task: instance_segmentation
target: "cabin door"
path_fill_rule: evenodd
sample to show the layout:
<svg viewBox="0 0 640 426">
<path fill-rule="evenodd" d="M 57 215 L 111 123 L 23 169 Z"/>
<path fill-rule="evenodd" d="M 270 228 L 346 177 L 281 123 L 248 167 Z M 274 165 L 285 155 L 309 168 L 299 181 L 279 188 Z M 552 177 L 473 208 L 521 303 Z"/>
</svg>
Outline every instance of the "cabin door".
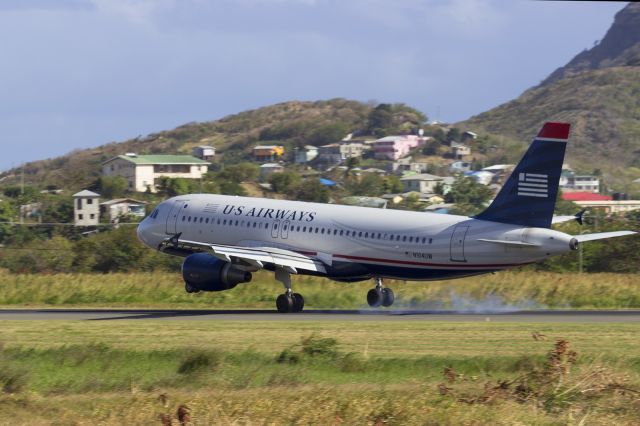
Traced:
<svg viewBox="0 0 640 426">
<path fill-rule="evenodd" d="M 166 226 L 166 233 L 170 235 L 175 235 L 177 232 L 177 224 L 180 212 L 184 204 L 188 202 L 185 200 L 178 200 L 173 203 L 167 217 Z"/>
<path fill-rule="evenodd" d="M 451 239 L 450 244 L 450 257 L 451 261 L 460 262 L 466 262 L 466 259 L 464 251 L 464 246 L 466 235 L 468 231 L 469 227 L 468 225 L 459 225 L 454 228 Z"/>
</svg>

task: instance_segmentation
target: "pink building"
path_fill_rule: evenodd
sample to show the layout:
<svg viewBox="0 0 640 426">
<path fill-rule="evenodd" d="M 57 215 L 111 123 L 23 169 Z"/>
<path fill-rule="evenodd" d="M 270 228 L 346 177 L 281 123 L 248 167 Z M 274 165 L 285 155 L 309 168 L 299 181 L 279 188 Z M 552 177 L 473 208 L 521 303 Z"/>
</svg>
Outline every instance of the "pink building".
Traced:
<svg viewBox="0 0 640 426">
<path fill-rule="evenodd" d="M 373 144 L 373 149 L 375 158 L 380 159 L 396 160 L 408 156 L 411 150 L 424 144 L 428 138 L 416 136 L 417 135 L 404 135 L 400 136 L 388 136 L 375 141 Z"/>
</svg>

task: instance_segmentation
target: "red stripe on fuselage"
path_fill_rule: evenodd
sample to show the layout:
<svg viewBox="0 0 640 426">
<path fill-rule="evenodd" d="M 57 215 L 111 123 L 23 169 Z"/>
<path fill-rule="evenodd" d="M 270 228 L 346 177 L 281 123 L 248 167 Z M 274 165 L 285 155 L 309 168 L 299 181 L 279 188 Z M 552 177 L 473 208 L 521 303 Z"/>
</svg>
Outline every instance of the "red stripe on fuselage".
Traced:
<svg viewBox="0 0 640 426">
<path fill-rule="evenodd" d="M 355 260 L 378 263 L 385 263 L 420 266 L 431 267 L 467 268 L 490 268 L 511 267 L 520 266 L 532 263 L 533 262 L 529 262 L 510 264 L 466 264 L 462 263 L 458 264 L 443 264 L 419 262 L 414 261 L 402 260 L 386 259 L 338 254 L 333 254 L 333 258 L 340 258 L 350 260 Z M 314 252 L 298 251 L 299 253 L 311 256 L 314 256 L 318 253 Z"/>
</svg>

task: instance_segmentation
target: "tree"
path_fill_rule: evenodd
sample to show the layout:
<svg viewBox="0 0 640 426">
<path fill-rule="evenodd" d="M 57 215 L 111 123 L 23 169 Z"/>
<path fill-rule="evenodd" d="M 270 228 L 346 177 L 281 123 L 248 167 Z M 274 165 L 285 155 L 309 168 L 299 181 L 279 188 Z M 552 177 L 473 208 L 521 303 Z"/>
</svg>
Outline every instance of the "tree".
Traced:
<svg viewBox="0 0 640 426">
<path fill-rule="evenodd" d="M 293 186 L 297 185 L 300 181 L 300 176 L 293 172 L 284 172 L 280 173 L 275 173 L 271 174 L 268 178 L 268 182 L 272 185 L 273 190 L 280 193 L 286 193 Z"/>
<path fill-rule="evenodd" d="M 471 177 L 463 176 L 459 176 L 449 190 L 445 195 L 445 201 L 448 203 L 456 203 L 455 212 L 459 214 L 464 214 L 468 215 L 477 213 L 483 209 L 485 203 L 493 197 L 493 191 L 486 186 L 478 183 Z"/>
<path fill-rule="evenodd" d="M 11 222 L 14 216 L 13 211 L 11 206 L 8 202 L 0 201 L 0 222 Z M 5 243 L 5 241 L 11 234 L 11 226 L 6 223 L 0 223 L 0 243 Z"/>
<path fill-rule="evenodd" d="M 329 201 L 330 195 L 329 190 L 317 180 L 313 179 L 309 179 L 296 186 L 291 188 L 288 194 L 292 199 L 311 202 L 320 202 L 325 203 Z"/>
<path fill-rule="evenodd" d="M 112 198 L 121 197 L 125 194 L 128 189 L 128 181 L 124 177 L 120 176 L 101 176 L 98 182 L 98 190 L 101 196 L 107 198 Z"/>
<path fill-rule="evenodd" d="M 347 135 L 349 128 L 345 123 L 335 123 L 331 124 L 328 124 L 321 126 L 312 132 L 307 141 L 312 145 L 319 146 L 340 141 Z"/>
<path fill-rule="evenodd" d="M 392 126 L 393 122 L 393 118 L 392 107 L 390 104 L 386 104 L 382 103 L 375 107 L 370 113 L 368 117 L 368 124 L 367 129 L 370 134 L 374 134 L 378 136 L 383 136 L 384 130 Z"/>
<path fill-rule="evenodd" d="M 447 141 L 450 142 L 455 141 L 459 141 L 461 137 L 461 133 L 460 129 L 453 127 L 447 132 Z"/>
</svg>

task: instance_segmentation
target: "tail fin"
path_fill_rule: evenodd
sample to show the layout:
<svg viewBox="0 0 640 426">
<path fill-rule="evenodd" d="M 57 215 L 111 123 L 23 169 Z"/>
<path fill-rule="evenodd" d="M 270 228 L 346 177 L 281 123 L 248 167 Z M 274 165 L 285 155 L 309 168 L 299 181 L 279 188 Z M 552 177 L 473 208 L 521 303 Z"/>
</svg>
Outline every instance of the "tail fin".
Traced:
<svg viewBox="0 0 640 426">
<path fill-rule="evenodd" d="M 490 206 L 474 218 L 483 220 L 534 227 L 548 228 L 551 226 L 561 171 L 565 153 L 566 143 L 569 136 L 570 124 L 564 123 L 547 122 L 530 145 L 527 151 Z"/>
</svg>

